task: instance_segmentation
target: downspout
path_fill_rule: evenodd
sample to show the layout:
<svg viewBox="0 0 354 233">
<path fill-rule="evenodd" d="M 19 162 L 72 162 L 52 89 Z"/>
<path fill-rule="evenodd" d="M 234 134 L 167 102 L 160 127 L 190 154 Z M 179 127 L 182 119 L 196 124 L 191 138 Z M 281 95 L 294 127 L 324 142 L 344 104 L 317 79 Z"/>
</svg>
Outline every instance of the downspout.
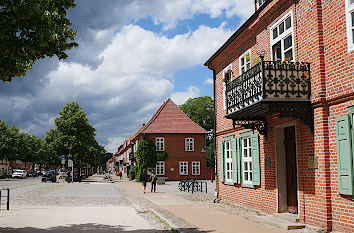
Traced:
<svg viewBox="0 0 354 233">
<path fill-rule="evenodd" d="M 215 140 L 214 147 L 214 159 L 215 163 L 214 167 L 215 173 L 216 191 L 216 200 L 220 199 L 219 198 L 219 177 L 217 171 L 217 149 L 216 132 L 216 105 L 215 94 L 216 74 L 214 69 L 212 69 L 213 73 L 213 89 L 214 107 L 214 126 L 213 139 Z M 207 67 L 210 69 L 210 66 Z"/>
</svg>

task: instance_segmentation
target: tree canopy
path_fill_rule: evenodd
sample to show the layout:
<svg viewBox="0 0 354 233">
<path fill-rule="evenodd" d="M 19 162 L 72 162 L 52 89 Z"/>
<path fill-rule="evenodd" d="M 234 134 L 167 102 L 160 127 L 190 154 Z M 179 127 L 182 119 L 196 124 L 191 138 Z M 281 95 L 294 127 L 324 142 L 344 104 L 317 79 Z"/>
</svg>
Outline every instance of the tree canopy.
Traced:
<svg viewBox="0 0 354 233">
<path fill-rule="evenodd" d="M 27 133 L 23 132 L 19 132 L 19 129 L 13 124 L 10 128 L 4 121 L 0 120 L 0 159 L 4 159 L 10 161 L 20 160 L 24 162 L 30 162 L 45 165 L 59 165 L 60 161 L 57 155 L 54 154 L 54 152 L 49 150 L 45 142 L 41 139 Z"/>
<path fill-rule="evenodd" d="M 4 81 L 12 81 L 12 77 L 17 77 L 25 75 L 27 71 L 31 69 L 36 60 L 47 56 L 52 57 L 56 55 L 59 59 L 64 59 L 68 57 L 65 51 L 77 46 L 77 43 L 73 42 L 77 32 L 69 27 L 73 24 L 66 17 L 66 11 L 67 9 L 76 7 L 74 0 L 3 0 L 0 4 L 0 79 Z"/>
<path fill-rule="evenodd" d="M 180 109 L 190 118 L 200 126 L 208 131 L 212 130 L 214 127 L 214 106 L 213 99 L 209 96 L 203 96 L 205 97 L 192 98 L 188 99 L 185 103 L 180 106 Z"/>
<path fill-rule="evenodd" d="M 142 171 L 142 169 L 150 168 L 154 168 L 156 165 L 157 161 L 165 160 L 167 157 L 167 153 L 164 151 L 156 151 L 156 147 L 153 141 L 149 139 L 146 135 L 143 135 L 139 141 L 139 142 L 136 154 L 137 162 L 137 166 L 136 177 L 137 181 L 140 181 L 140 175 Z"/>
<path fill-rule="evenodd" d="M 59 113 L 59 117 L 54 120 L 57 129 L 52 129 L 48 132 L 45 139 L 50 149 L 56 152 L 56 154 L 63 155 L 71 155 L 76 164 L 80 166 L 87 163 L 93 166 L 98 166 L 101 162 L 106 153 L 104 147 L 98 144 L 95 138 L 96 133 L 96 129 L 91 126 L 85 112 L 82 109 L 77 102 L 72 102 L 66 104 Z"/>
<path fill-rule="evenodd" d="M 210 132 L 207 136 L 206 144 L 206 148 L 207 166 L 210 167 L 215 167 L 215 141 L 213 129 L 214 129 L 214 102 L 212 98 L 208 96 L 203 96 L 205 97 L 200 97 L 192 99 L 188 99 L 184 104 L 180 106 L 181 110 L 195 122 L 202 127 Z"/>
</svg>

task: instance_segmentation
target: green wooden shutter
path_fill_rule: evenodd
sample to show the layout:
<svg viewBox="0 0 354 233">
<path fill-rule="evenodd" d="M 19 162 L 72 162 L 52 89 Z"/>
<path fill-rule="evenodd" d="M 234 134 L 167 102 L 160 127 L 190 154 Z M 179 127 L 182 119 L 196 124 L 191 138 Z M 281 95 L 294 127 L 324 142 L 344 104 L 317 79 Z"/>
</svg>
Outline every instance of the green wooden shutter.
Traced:
<svg viewBox="0 0 354 233">
<path fill-rule="evenodd" d="M 237 138 L 237 145 L 236 162 L 238 167 L 237 178 L 237 183 L 239 184 L 243 183 L 241 181 L 242 174 L 241 167 L 242 169 L 241 159 L 242 153 L 241 155 L 242 151 L 241 142 L 241 138 Z"/>
<path fill-rule="evenodd" d="M 351 141 L 350 124 L 349 115 L 345 115 L 336 118 L 336 141 L 337 145 L 338 167 L 338 171 L 339 193 L 347 195 L 353 195 L 353 168 L 352 161 L 353 157 L 351 145 Z"/>
<path fill-rule="evenodd" d="M 236 144 L 236 140 L 234 137 L 231 141 L 232 158 L 232 174 L 233 184 L 234 184 L 238 182 L 238 170 L 239 170 L 237 162 L 237 155 Z"/>
<path fill-rule="evenodd" d="M 221 142 L 220 145 L 220 149 L 219 147 L 220 151 L 220 181 L 223 182 L 224 182 L 224 169 L 225 171 L 224 166 L 224 142 Z"/>
<path fill-rule="evenodd" d="M 252 134 L 251 137 L 251 147 L 252 153 L 251 151 L 252 159 L 252 184 L 255 185 L 259 185 L 261 184 L 260 177 L 260 164 L 259 145 L 259 139 L 258 134 Z"/>
</svg>

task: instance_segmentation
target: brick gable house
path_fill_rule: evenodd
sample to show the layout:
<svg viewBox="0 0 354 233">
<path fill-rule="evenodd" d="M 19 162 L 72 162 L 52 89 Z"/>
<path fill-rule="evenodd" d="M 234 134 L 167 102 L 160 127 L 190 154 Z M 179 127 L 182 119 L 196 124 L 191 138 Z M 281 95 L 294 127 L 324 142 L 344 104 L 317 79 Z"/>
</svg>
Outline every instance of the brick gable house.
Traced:
<svg viewBox="0 0 354 233">
<path fill-rule="evenodd" d="M 198 125 L 189 118 L 171 99 L 167 99 L 150 120 L 147 124 L 146 124 L 135 134 L 133 139 L 134 143 L 133 149 L 135 154 L 138 143 L 142 135 L 145 135 L 155 143 L 156 147 L 156 151 L 165 151 L 167 154 L 167 159 L 163 161 L 158 161 L 156 167 L 156 173 L 158 177 L 167 177 L 168 180 L 199 179 L 205 179 L 206 175 L 205 139 L 207 131 Z"/>
<path fill-rule="evenodd" d="M 225 43 L 205 64 L 213 70 L 214 78 L 215 124 L 217 147 L 217 184 L 218 198 L 257 209 L 269 214 L 289 212 L 297 216 L 301 222 L 328 230 L 354 232 L 354 161 L 353 157 L 354 137 L 354 0 L 325 1 L 313 0 L 255 0 L 256 11 Z"/>
</svg>

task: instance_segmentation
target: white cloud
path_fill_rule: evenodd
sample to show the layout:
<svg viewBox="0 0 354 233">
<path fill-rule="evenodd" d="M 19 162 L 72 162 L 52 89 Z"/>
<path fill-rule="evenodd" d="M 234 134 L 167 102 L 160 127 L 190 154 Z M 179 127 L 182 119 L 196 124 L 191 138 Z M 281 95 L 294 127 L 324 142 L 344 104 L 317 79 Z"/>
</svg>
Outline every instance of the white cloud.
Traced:
<svg viewBox="0 0 354 233">
<path fill-rule="evenodd" d="M 206 84 L 210 84 L 213 85 L 213 79 L 211 78 L 207 79 L 203 82 Z"/>
<path fill-rule="evenodd" d="M 116 147 L 117 140 L 134 134 L 140 127 L 142 123 L 147 121 L 167 97 L 171 96 L 177 104 L 182 104 L 190 98 L 197 98 L 200 94 L 200 88 L 191 85 L 186 91 L 173 93 L 174 86 L 170 79 L 174 74 L 180 70 L 202 64 L 221 44 L 232 32 L 221 27 L 215 28 L 201 26 L 194 32 L 168 38 L 143 29 L 137 26 L 128 25 L 117 33 L 110 44 L 98 57 L 103 62 L 96 68 L 76 63 L 60 62 L 58 68 L 47 75 L 48 81 L 31 102 L 25 104 L 41 104 L 49 102 L 65 103 L 75 100 L 88 112 L 90 120 L 98 131 L 98 136 L 106 141 L 106 147 L 111 149 Z M 44 120 L 53 117 L 48 115 Z M 30 125 L 27 129 L 34 129 Z"/>
<path fill-rule="evenodd" d="M 233 1 L 227 0 L 184 0 L 172 1 L 156 0 L 154 1 L 149 1 L 149 6 L 142 6 L 138 7 L 139 4 L 136 5 L 132 3 L 138 11 L 144 8 L 145 12 L 144 13 L 152 16 L 156 24 L 161 23 L 164 25 L 164 29 L 167 30 L 175 27 L 177 23 L 183 20 L 187 19 L 191 19 L 197 14 L 207 14 L 213 18 L 220 17 L 224 13 L 229 18 L 235 15 L 239 16 L 241 19 L 245 19 L 249 17 L 254 10 L 254 5 L 250 4 L 250 0 L 237 0 Z"/>
<path fill-rule="evenodd" d="M 199 88 L 194 86 L 190 86 L 185 92 L 176 92 L 171 95 L 171 99 L 178 105 L 184 104 L 187 100 L 191 98 L 195 98 L 199 96 L 200 94 L 200 90 Z"/>
</svg>

